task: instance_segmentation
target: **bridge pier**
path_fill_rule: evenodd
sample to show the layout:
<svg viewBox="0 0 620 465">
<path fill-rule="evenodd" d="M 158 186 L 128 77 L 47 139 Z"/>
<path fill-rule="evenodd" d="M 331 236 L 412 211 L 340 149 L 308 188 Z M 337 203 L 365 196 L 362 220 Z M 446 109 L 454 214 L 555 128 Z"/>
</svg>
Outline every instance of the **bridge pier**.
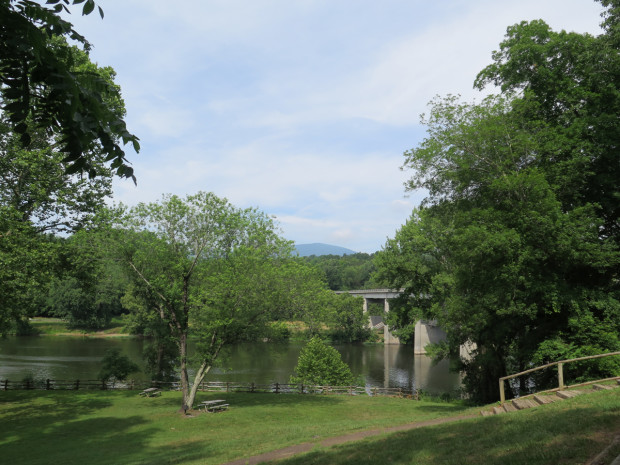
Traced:
<svg viewBox="0 0 620 465">
<path fill-rule="evenodd" d="M 389 298 L 393 297 L 390 292 L 382 292 L 378 294 L 368 295 L 358 294 L 362 291 L 348 291 L 351 293 L 355 292 L 355 295 L 359 295 L 363 297 L 363 312 L 368 315 L 368 328 L 372 330 L 376 329 L 379 325 L 383 325 L 384 344 L 400 344 L 399 339 L 391 333 L 388 326 L 385 322 L 385 316 L 389 311 Z M 383 315 L 369 315 L 369 302 L 383 303 Z"/>
<path fill-rule="evenodd" d="M 384 340 L 384 344 L 400 344 L 399 339 L 391 333 L 383 318 L 389 311 L 389 299 L 398 297 L 402 291 L 394 291 L 390 289 L 374 289 L 370 290 L 335 291 L 337 293 L 348 293 L 355 296 L 359 296 L 363 297 L 363 311 L 365 315 L 369 313 L 368 303 L 372 301 L 377 302 L 383 302 L 383 315 L 368 315 L 368 325 L 369 329 L 373 329 L 383 322 Z M 414 355 L 426 355 L 425 347 L 429 344 L 441 342 L 447 338 L 446 332 L 438 326 L 437 321 L 419 320 L 416 324 L 414 338 Z M 460 347 L 460 357 L 464 359 L 471 359 L 477 346 L 469 341 Z"/>
<path fill-rule="evenodd" d="M 363 290 L 337 291 L 342 293 L 346 292 L 352 295 L 363 297 L 363 310 L 364 314 L 369 314 L 369 302 L 383 303 L 383 315 L 369 315 L 368 327 L 373 330 L 383 322 L 384 344 L 400 344 L 399 339 L 393 335 L 385 321 L 385 316 L 390 310 L 389 299 L 398 297 L 401 292 L 388 289 L 373 289 L 371 290 Z M 435 322 L 417 321 L 415 331 L 414 354 L 426 354 L 425 346 L 430 343 L 438 342 L 445 340 L 446 336 L 445 332 L 439 328 Z"/>
<path fill-rule="evenodd" d="M 384 323 L 384 344 L 400 344 L 400 340 L 395 336 L 392 333 L 389 329 L 388 325 Z M 384 300 L 384 322 L 385 320 L 385 316 L 389 311 L 389 302 L 386 297 Z"/>
<path fill-rule="evenodd" d="M 414 337 L 414 354 L 425 355 L 426 353 L 425 347 L 429 344 L 436 343 L 446 340 L 447 336 L 445 332 L 437 324 L 435 320 L 430 321 L 420 320 L 416 322 Z"/>
</svg>

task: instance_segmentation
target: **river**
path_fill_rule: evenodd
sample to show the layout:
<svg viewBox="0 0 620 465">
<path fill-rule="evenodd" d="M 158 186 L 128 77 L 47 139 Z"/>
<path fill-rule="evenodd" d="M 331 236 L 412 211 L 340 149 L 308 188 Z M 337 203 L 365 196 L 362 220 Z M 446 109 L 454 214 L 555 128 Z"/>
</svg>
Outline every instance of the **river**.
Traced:
<svg viewBox="0 0 620 465">
<path fill-rule="evenodd" d="M 31 376 L 35 379 L 69 380 L 80 379 L 96 379 L 104 352 L 110 348 L 116 348 L 142 367 L 142 352 L 144 341 L 140 339 L 46 336 L 23 337 L 0 338 L 0 380 L 18 381 Z M 340 353 L 355 375 L 363 377 L 368 387 L 398 387 L 409 390 L 420 389 L 437 394 L 456 391 L 460 385 L 460 378 L 458 374 L 450 372 L 448 360 L 434 365 L 429 357 L 413 354 L 412 346 L 368 344 L 339 344 L 334 346 Z M 206 379 L 210 381 L 231 381 L 264 384 L 277 382 L 286 384 L 293 371 L 303 343 L 291 342 L 282 344 L 270 343 L 248 343 L 231 346 L 221 359 L 221 366 L 213 369 Z M 144 373 L 136 373 L 130 378 L 145 379 Z"/>
</svg>

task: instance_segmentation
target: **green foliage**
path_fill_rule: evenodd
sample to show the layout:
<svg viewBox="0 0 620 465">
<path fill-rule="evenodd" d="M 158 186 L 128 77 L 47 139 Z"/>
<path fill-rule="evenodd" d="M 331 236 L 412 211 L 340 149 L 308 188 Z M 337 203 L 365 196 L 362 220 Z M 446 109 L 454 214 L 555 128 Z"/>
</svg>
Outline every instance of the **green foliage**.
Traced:
<svg viewBox="0 0 620 465">
<path fill-rule="evenodd" d="M 29 222 L 23 222 L 20 215 L 10 207 L 0 206 L 0 334 L 8 334 L 17 323 L 18 328 L 28 328 L 27 318 L 34 316 L 43 303 L 48 282 L 52 278 L 56 257 L 58 243 L 46 235 L 39 234 Z"/>
<path fill-rule="evenodd" d="M 106 168 L 108 155 L 101 144 L 91 143 L 83 153 L 88 159 L 89 167 L 99 175 L 94 179 L 67 173 L 67 154 L 59 149 L 59 140 L 36 123 L 41 123 L 30 112 L 19 131 L 10 117 L 12 111 L 5 106 L 5 112 L 0 121 L 0 332 L 5 333 L 15 324 L 20 328 L 27 328 L 27 318 L 45 311 L 46 304 L 56 305 L 56 311 L 68 314 L 55 299 L 64 298 L 74 305 L 78 300 L 90 302 L 79 311 L 87 312 L 90 308 L 98 315 L 82 315 L 75 321 L 80 325 L 99 327 L 107 321 L 103 314 L 116 311 L 103 296 L 110 293 L 112 277 L 88 283 L 83 279 L 84 271 L 69 271 L 73 265 L 67 257 L 75 257 L 75 253 L 64 250 L 67 243 L 48 234 L 71 233 L 93 224 L 98 209 L 111 194 L 111 170 Z M 75 47 L 69 47 L 61 37 L 52 37 L 44 44 L 73 76 L 88 75 L 106 82 L 106 90 L 100 94 L 101 104 L 105 104 L 116 116 L 122 117 L 125 111 L 119 88 L 113 81 L 115 74 L 111 68 L 101 68 L 90 62 L 87 54 Z M 5 9 L 19 9 L 31 3 L 30 14 L 35 16 L 42 6 L 31 2 L 10 2 L 0 4 L 0 21 L 10 29 L 14 16 L 5 13 Z M 4 72 L 6 43 L 0 40 L 0 67 Z M 0 91 L 2 104 L 7 102 L 12 91 L 9 84 Z M 36 87 L 36 80 L 27 82 L 35 87 L 29 90 L 37 97 L 47 95 L 43 89 Z M 77 268 L 90 269 L 83 258 Z M 74 313 L 81 307 L 73 305 Z M 28 144 L 24 140 L 24 134 L 28 135 Z M 7 33 L 3 26 L 1 34 Z M 30 38 L 36 41 L 36 34 Z"/>
<path fill-rule="evenodd" d="M 178 360 L 185 405 L 192 405 L 198 385 L 217 360 L 226 344 L 263 337 L 268 323 L 294 308 L 305 306 L 317 288 L 313 283 L 300 278 L 307 269 L 292 258 L 292 244 L 278 236 L 276 226 L 270 217 L 255 209 L 240 209 L 211 193 L 200 192 L 184 199 L 168 195 L 158 202 L 139 205 L 129 210 L 121 206 L 115 213 L 116 227 L 108 232 L 115 245 L 110 248 L 116 252 L 131 277 L 131 286 L 123 301 L 141 314 L 134 321 L 144 330 L 156 331 L 159 349 L 166 349 L 173 340 L 178 349 Z M 190 360 L 187 351 L 187 340 L 191 333 L 197 341 L 194 359 Z M 188 367 L 192 361 L 197 365 L 194 382 L 190 387 Z M 149 315 L 159 318 L 162 325 L 156 325 Z"/>
<path fill-rule="evenodd" d="M 266 339 L 271 342 L 285 342 L 289 340 L 291 335 L 291 331 L 285 322 L 280 321 L 276 321 L 267 325 L 265 336 Z"/>
<path fill-rule="evenodd" d="M 299 357 L 297 365 L 294 370 L 295 374 L 291 377 L 290 382 L 303 384 L 314 385 L 344 386 L 351 385 L 354 381 L 354 377 L 349 367 L 342 360 L 340 355 L 337 350 L 332 347 L 327 345 L 318 337 L 313 337 L 302 350 Z"/>
<path fill-rule="evenodd" d="M 99 379 L 106 380 L 113 379 L 119 381 L 125 380 L 129 374 L 139 371 L 139 367 L 126 356 L 121 354 L 119 349 L 108 349 L 105 354 L 102 360 L 102 368 L 99 374 Z"/>
<path fill-rule="evenodd" d="M 151 379 L 159 381 L 172 381 L 178 379 L 177 369 L 179 364 L 179 349 L 176 341 L 171 332 L 167 321 L 161 318 L 160 314 L 153 311 L 156 307 L 156 303 L 146 289 L 132 282 L 125 289 L 125 293 L 121 299 L 122 306 L 130 312 L 123 316 L 128 330 L 133 334 L 146 337 L 143 351 L 143 355 L 146 365 L 146 371 Z"/>
<path fill-rule="evenodd" d="M 370 336 L 370 330 L 368 327 L 368 316 L 364 314 L 362 298 L 352 296 L 348 294 L 333 294 L 331 301 L 333 312 L 330 321 L 328 322 L 330 327 L 329 336 L 333 341 L 344 342 L 361 342 L 367 340 Z"/>
<path fill-rule="evenodd" d="M 0 3 L 0 94 L 4 111 L 25 148 L 29 147 L 32 140 L 32 125 L 54 138 L 65 155 L 64 162 L 68 164 L 67 173 L 85 172 L 94 177 L 99 174 L 97 164 L 89 155 L 94 145 L 98 145 L 118 176 L 134 178 L 132 169 L 127 162 L 121 145 L 132 143 L 135 150 L 139 150 L 138 138 L 127 131 L 123 118 L 110 103 L 108 96 L 118 94 L 118 90 L 104 77 L 87 69 L 76 67 L 72 56 L 66 52 L 66 48 L 58 47 L 59 40 L 69 39 L 78 43 L 87 51 L 91 48 L 89 42 L 74 30 L 72 24 L 62 19 L 60 13 L 68 8 L 63 3 L 52 1 L 53 8 L 26 0 L 5 0 Z M 88 14 L 93 11 L 95 4 L 92 0 L 87 0 L 82 7 L 82 14 Z M 81 4 L 83 0 L 71 0 L 73 5 Z M 103 11 L 98 10 L 103 18 Z"/>
<path fill-rule="evenodd" d="M 461 360 L 466 388 L 476 402 L 497 400 L 497 378 L 569 354 L 617 351 L 620 347 L 620 295 L 617 284 L 620 265 L 619 193 L 617 183 L 620 174 L 616 147 L 620 126 L 616 116 L 620 98 L 618 74 L 609 70 L 620 70 L 618 29 L 614 27 L 619 10 L 615 8 L 606 11 L 606 31 L 601 37 L 553 31 L 542 21 L 523 22 L 509 28 L 506 39 L 493 56 L 494 63 L 481 72 L 475 85 L 481 88 L 489 82 L 501 86 L 502 95 L 486 97 L 480 104 L 467 104 L 452 96 L 432 101 L 429 114 L 423 121 L 428 127 L 428 137 L 417 147 L 405 153 L 404 167 L 413 171 L 407 189 L 426 189 L 429 196 L 377 257 L 378 275 L 392 287 L 406 290 L 390 318 L 397 330 L 405 330 L 419 318 L 437 319 L 448 334 L 450 350 L 440 349 L 441 354 L 455 353 L 460 344 L 476 343 L 472 358 Z M 618 374 L 616 364 L 599 364 L 582 372 L 582 376 Z"/>
<path fill-rule="evenodd" d="M 46 298 L 45 309 L 49 314 L 67 320 L 72 328 L 103 329 L 109 324 L 112 316 L 122 313 L 121 297 L 128 281 L 119 268 L 118 263 L 112 260 L 106 248 L 106 243 L 101 232 L 94 230 L 81 230 L 66 239 L 59 240 L 58 269 L 55 277 L 51 280 Z"/>
<path fill-rule="evenodd" d="M 375 269 L 373 262 L 373 254 L 357 253 L 342 256 L 332 255 L 325 255 L 304 257 L 304 260 L 320 269 L 324 272 L 329 289 L 335 291 L 342 290 L 363 289 L 375 287 L 375 283 L 371 280 L 371 276 Z"/>
</svg>

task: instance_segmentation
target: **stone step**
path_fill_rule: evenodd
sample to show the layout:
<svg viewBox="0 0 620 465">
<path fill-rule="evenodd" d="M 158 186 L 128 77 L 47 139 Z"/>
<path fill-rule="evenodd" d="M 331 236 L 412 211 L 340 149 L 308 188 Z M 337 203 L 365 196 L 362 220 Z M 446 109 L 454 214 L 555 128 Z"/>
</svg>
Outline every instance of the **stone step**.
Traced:
<svg viewBox="0 0 620 465">
<path fill-rule="evenodd" d="M 511 403 L 513 402 L 507 402 L 509 403 L 504 403 L 502 406 L 505 412 L 509 413 L 510 412 L 516 411 L 518 409 Z"/>
<path fill-rule="evenodd" d="M 610 385 L 593 384 L 592 386 L 593 390 L 599 391 L 602 390 L 609 390 L 614 389 L 614 386 Z"/>
<path fill-rule="evenodd" d="M 481 413 L 481 416 L 493 416 L 494 414 L 493 412 L 485 410 L 483 410 L 479 413 Z"/>
<path fill-rule="evenodd" d="M 494 414 L 498 414 L 505 413 L 505 411 L 502 407 L 498 406 L 494 406 L 493 408 L 493 412 Z"/>
<path fill-rule="evenodd" d="M 533 398 L 538 404 L 543 405 L 552 403 L 560 399 L 557 396 L 553 395 L 534 395 Z"/>
<path fill-rule="evenodd" d="M 512 403 L 516 409 L 521 410 L 529 408 L 535 407 L 540 404 L 538 404 L 532 400 L 525 398 L 520 398 L 512 400 Z"/>
<path fill-rule="evenodd" d="M 557 391 L 556 394 L 559 397 L 563 399 L 569 399 L 577 396 L 583 393 L 582 391 L 570 390 L 572 391 Z"/>
</svg>

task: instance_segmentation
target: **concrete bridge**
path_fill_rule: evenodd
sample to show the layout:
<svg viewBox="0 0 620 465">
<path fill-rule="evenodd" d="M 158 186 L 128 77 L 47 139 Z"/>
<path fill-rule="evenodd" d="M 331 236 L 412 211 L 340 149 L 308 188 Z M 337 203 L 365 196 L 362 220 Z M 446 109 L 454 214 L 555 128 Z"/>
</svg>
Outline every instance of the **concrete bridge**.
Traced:
<svg viewBox="0 0 620 465">
<path fill-rule="evenodd" d="M 415 328 L 414 343 L 414 354 L 426 354 L 425 348 L 427 344 L 441 342 L 446 339 L 446 333 L 438 326 L 436 321 L 431 321 L 419 320 L 416 324 Z M 363 305 L 364 313 L 368 313 L 368 303 L 378 303 L 383 305 L 383 314 L 389 313 L 389 300 L 400 296 L 403 290 L 381 289 L 368 289 L 365 290 L 336 291 L 336 293 L 348 293 L 355 296 L 359 296 L 364 298 Z M 387 324 L 384 323 L 383 315 L 369 315 L 369 327 L 372 329 L 383 329 L 384 333 L 384 344 L 400 344 L 398 338 L 391 333 Z"/>
</svg>

